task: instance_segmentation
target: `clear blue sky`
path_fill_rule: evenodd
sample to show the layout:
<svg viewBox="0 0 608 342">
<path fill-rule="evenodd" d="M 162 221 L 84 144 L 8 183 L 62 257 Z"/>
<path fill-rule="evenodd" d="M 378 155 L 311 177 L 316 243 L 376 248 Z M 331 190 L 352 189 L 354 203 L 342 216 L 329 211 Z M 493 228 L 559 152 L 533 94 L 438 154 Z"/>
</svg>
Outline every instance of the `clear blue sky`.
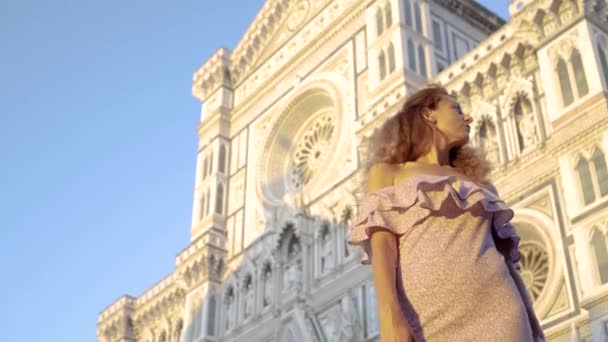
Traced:
<svg viewBox="0 0 608 342">
<path fill-rule="evenodd" d="M 188 245 L 194 179 L 197 135 L 195 130 L 201 105 L 191 96 L 192 73 L 220 46 L 233 49 L 261 6 L 264 0 L 180 1 L 59 0 L 55 1 L 3 0 L 0 4 L 0 220 L 0 260 L 2 308 L 0 318 L 3 341 L 94 341 L 97 317 L 100 311 L 124 293 L 137 296 L 173 270 L 176 253 Z M 481 1 L 506 19 L 508 1 Z"/>
</svg>

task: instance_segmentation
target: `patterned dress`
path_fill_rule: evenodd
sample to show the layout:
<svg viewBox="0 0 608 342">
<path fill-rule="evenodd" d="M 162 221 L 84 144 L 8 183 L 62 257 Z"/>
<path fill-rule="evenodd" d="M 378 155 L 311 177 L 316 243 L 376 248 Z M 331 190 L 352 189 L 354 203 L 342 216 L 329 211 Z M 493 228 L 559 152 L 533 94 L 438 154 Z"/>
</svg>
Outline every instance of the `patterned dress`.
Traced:
<svg viewBox="0 0 608 342">
<path fill-rule="evenodd" d="M 402 183 L 396 184 L 365 195 L 359 207 L 358 216 L 349 230 L 348 243 L 362 248 L 364 252 L 361 264 L 370 265 L 373 258 L 370 241 L 371 227 L 380 226 L 393 232 L 399 237 L 398 260 L 396 264 L 396 290 L 401 310 L 417 341 L 533 341 L 532 332 L 526 307 L 533 305 L 524 301 L 505 263 L 505 257 L 510 261 L 519 261 L 519 237 L 510 222 L 514 212 L 492 191 L 474 182 L 455 175 L 417 175 Z"/>
</svg>

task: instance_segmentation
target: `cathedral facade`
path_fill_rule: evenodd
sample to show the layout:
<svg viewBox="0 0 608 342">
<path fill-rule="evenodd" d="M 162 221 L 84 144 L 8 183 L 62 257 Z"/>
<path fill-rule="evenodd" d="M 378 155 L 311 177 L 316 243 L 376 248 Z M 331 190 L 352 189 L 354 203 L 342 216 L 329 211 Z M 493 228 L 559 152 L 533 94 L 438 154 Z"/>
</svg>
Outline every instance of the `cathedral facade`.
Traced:
<svg viewBox="0 0 608 342">
<path fill-rule="evenodd" d="M 369 135 L 387 118 L 397 112 L 407 96 L 429 83 L 442 83 L 474 119 L 470 143 L 482 149 L 493 165 L 492 180 L 515 214 L 512 221 L 521 237 L 521 271 L 549 341 L 608 341 L 608 329 L 608 5 L 606 0 L 514 0 L 508 5 L 511 19 L 508 23 L 472 0 L 267 0 L 234 50 L 220 49 L 193 74 L 193 95 L 203 103 L 201 110 L 190 244 L 177 254 L 175 270 L 138 297 L 124 295 L 99 313 L 97 336 L 99 342 L 296 341 L 379 341 L 378 318 L 371 267 L 360 265 L 362 251 L 346 243 L 349 226 L 357 212 L 357 194 L 361 194 L 362 158 Z"/>
</svg>

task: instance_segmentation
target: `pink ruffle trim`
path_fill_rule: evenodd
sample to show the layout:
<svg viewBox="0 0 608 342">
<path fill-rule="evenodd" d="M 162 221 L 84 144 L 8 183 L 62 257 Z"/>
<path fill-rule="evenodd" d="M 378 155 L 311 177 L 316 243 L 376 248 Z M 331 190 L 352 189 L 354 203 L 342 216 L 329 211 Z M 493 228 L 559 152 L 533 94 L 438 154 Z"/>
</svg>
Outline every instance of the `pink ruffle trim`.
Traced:
<svg viewBox="0 0 608 342">
<path fill-rule="evenodd" d="M 455 204 L 464 211 L 470 210 L 476 203 L 481 203 L 485 210 L 493 213 L 493 228 L 497 236 L 505 241 L 496 248 L 514 263 L 520 260 L 519 243 L 520 239 L 515 229 L 509 222 L 513 216 L 513 212 L 496 194 L 472 181 L 464 180 L 454 176 L 418 175 L 403 183 L 387 187 L 366 195 L 360 204 L 357 217 L 350 228 L 347 242 L 351 245 L 360 246 L 365 251 L 361 263 L 365 265 L 370 265 L 372 257 L 370 239 L 373 227 L 383 227 L 398 235 L 406 234 L 408 230 L 428 217 L 432 211 L 438 211 L 446 197 L 439 199 L 428 196 L 430 191 L 444 191 L 446 196 L 451 197 Z"/>
</svg>

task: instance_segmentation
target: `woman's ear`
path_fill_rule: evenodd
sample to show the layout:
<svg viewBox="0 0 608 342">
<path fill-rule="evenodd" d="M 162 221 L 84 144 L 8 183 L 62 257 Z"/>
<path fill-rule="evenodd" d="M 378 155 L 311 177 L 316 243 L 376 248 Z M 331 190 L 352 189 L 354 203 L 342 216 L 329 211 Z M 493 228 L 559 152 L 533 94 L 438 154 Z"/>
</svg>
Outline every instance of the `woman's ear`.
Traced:
<svg viewBox="0 0 608 342">
<path fill-rule="evenodd" d="M 422 110 L 422 114 L 423 118 L 433 124 L 436 124 L 437 122 L 437 121 L 432 114 L 432 112 L 427 108 L 423 108 Z"/>
</svg>

